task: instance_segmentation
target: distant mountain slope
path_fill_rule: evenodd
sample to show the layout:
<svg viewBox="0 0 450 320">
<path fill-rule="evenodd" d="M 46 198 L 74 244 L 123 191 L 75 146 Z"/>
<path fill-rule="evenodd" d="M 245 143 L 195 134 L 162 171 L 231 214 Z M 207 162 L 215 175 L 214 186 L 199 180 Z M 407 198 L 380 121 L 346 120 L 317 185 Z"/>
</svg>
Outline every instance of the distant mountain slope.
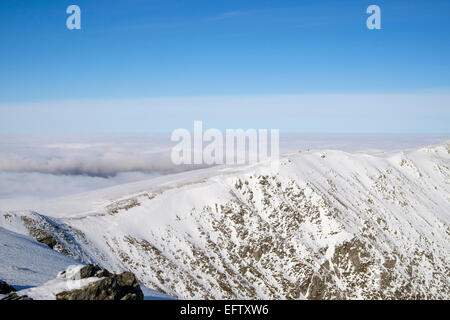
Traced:
<svg viewBox="0 0 450 320">
<path fill-rule="evenodd" d="M 62 239 L 59 243 L 68 255 L 76 254 L 83 259 L 94 259 L 103 266 L 115 271 L 130 270 L 146 285 L 180 298 L 190 298 L 347 299 L 450 299 L 450 143 L 389 155 L 371 155 L 330 150 L 303 152 L 283 157 L 280 161 L 233 169 L 212 168 L 86 194 L 42 206 L 40 213 L 59 217 L 51 220 L 67 234 L 67 240 L 56 231 L 46 230 Z M 20 217 L 37 215 L 30 212 L 2 212 L 0 216 L 0 226 L 11 228 L 20 224 L 31 232 Z"/>
</svg>

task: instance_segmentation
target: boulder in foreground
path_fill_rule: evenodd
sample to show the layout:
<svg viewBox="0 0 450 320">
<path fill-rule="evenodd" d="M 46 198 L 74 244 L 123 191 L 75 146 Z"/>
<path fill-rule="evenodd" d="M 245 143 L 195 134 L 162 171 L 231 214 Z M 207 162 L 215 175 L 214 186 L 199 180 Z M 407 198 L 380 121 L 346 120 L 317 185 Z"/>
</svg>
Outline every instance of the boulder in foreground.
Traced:
<svg viewBox="0 0 450 320">
<path fill-rule="evenodd" d="M 144 296 L 139 284 L 134 274 L 130 272 L 124 272 L 120 274 L 112 274 L 106 270 L 95 266 L 90 265 L 82 268 L 75 276 L 76 278 L 81 279 L 91 277 L 97 277 L 101 278 L 100 280 L 89 284 L 87 286 L 74 290 L 61 292 L 55 295 L 57 300 L 143 300 Z"/>
</svg>

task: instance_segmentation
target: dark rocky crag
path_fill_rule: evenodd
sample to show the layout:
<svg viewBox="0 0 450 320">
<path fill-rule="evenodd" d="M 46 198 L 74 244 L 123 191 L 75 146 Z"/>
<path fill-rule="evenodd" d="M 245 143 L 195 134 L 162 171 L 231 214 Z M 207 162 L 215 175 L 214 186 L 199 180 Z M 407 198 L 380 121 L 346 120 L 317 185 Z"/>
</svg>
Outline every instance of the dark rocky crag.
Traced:
<svg viewBox="0 0 450 320">
<path fill-rule="evenodd" d="M 0 300 L 6 300 L 4 301 L 12 300 L 10 301 L 21 300 L 34 300 L 32 299 L 26 295 L 20 296 L 16 293 L 14 292 L 10 294 L 2 299 Z"/>
<path fill-rule="evenodd" d="M 12 286 L 5 282 L 0 280 L 0 294 L 8 294 L 12 292 L 16 291 Z"/>
<path fill-rule="evenodd" d="M 82 288 L 70 291 L 59 292 L 56 296 L 56 300 L 143 300 L 144 296 L 139 284 L 134 274 L 130 272 L 124 272 L 120 274 L 112 274 L 107 270 L 91 265 L 89 265 L 82 268 L 76 276 L 77 279 L 80 279 L 92 277 L 98 277 L 102 279 Z"/>
</svg>

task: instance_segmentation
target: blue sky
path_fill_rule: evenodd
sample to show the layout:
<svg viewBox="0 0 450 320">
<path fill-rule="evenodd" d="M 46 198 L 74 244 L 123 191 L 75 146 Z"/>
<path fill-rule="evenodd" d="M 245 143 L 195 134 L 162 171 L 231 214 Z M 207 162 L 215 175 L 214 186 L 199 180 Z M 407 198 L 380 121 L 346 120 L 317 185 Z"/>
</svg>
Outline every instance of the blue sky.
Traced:
<svg viewBox="0 0 450 320">
<path fill-rule="evenodd" d="M 450 1 L 233 1 L 152 1 L 136 0 L 84 1 L 23 1 L 2 0 L 0 4 L 0 133 L 98 133 L 170 131 L 180 126 L 191 128 L 193 119 L 204 120 L 210 127 L 276 127 L 286 131 L 313 132 L 408 132 L 413 133 L 450 132 Z M 71 4 L 80 5 L 82 12 L 82 30 L 66 30 L 66 7 Z M 366 29 L 366 8 L 371 4 L 380 5 L 382 14 L 382 30 Z M 368 108 L 363 102 L 379 95 L 380 112 L 374 112 L 372 102 Z M 311 117 L 310 96 L 317 97 L 315 115 Z M 196 102 L 182 97 L 197 97 L 203 107 L 192 107 Z M 272 102 L 258 109 L 258 105 L 265 96 Z M 236 97 L 253 97 L 246 102 L 236 101 Z M 159 104 L 157 96 L 173 101 Z M 253 117 L 249 110 L 263 111 Z M 299 102 L 284 104 L 293 97 Z"/>
</svg>

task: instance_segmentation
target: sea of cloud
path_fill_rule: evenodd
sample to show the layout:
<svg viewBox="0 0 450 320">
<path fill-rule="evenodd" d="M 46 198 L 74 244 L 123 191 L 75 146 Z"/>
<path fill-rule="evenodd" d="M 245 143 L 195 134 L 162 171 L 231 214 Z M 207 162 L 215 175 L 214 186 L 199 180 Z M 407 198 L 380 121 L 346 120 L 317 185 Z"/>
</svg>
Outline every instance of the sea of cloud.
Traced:
<svg viewBox="0 0 450 320">
<path fill-rule="evenodd" d="M 48 136 L 24 135 L 0 135 L 0 203 L 4 208 L 8 201 L 34 200 L 45 199 L 83 192 L 135 181 L 150 179 L 158 176 L 196 169 L 203 166 L 179 166 L 173 164 L 170 157 L 171 149 L 177 142 L 170 142 L 170 134 L 158 134 L 142 135 Z M 302 149 L 339 149 L 349 151 L 369 151 L 403 149 L 409 149 L 424 145 L 440 143 L 450 138 L 450 135 L 371 135 L 339 134 L 335 135 L 325 134 L 280 134 L 280 153 L 295 152 Z"/>
</svg>

